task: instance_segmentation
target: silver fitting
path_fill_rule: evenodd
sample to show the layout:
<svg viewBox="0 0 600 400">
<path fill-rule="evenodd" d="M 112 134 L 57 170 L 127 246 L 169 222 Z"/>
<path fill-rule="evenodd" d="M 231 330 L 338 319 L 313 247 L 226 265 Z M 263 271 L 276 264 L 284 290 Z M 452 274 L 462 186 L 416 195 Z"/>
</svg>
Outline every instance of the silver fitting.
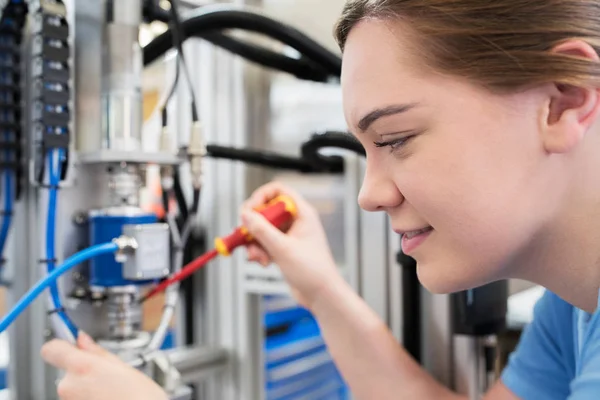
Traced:
<svg viewBox="0 0 600 400">
<path fill-rule="evenodd" d="M 118 250 L 115 254 L 115 261 L 122 263 L 126 261 L 128 256 L 132 254 L 137 250 L 138 246 L 137 240 L 131 237 L 123 235 L 119 237 L 112 240 L 112 242 L 118 246 Z"/>
<path fill-rule="evenodd" d="M 114 243 L 119 247 L 119 251 L 132 252 L 136 250 L 137 250 L 138 246 L 137 240 L 133 238 L 128 236 L 123 235 L 119 237 L 114 239 L 113 240 L 113 244 Z"/>
<path fill-rule="evenodd" d="M 205 157 L 207 152 L 205 143 L 202 132 L 202 127 L 199 121 L 196 121 L 192 123 L 189 145 L 187 151 L 190 164 L 192 186 L 196 189 L 201 189 L 203 182 L 203 157 Z"/>
</svg>

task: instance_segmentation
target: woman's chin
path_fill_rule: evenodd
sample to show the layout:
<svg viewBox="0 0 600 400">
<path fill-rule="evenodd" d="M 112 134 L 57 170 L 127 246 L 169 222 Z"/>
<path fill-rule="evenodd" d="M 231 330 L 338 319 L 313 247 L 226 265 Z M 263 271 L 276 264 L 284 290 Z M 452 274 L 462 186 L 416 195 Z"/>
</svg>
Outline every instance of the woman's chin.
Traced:
<svg viewBox="0 0 600 400">
<path fill-rule="evenodd" d="M 429 263 L 421 263 L 417 262 L 417 275 L 420 282 L 428 291 L 434 294 L 446 294 L 458 292 L 473 288 L 481 285 L 478 281 L 477 277 L 471 276 L 464 271 L 460 272 L 452 268 L 449 264 L 439 265 L 433 265 Z"/>
</svg>

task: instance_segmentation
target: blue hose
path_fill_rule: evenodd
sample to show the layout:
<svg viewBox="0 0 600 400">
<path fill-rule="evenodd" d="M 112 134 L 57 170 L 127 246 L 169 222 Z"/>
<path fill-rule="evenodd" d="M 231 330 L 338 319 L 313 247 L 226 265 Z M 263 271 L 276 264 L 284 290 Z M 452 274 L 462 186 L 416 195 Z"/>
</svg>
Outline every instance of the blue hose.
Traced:
<svg viewBox="0 0 600 400">
<path fill-rule="evenodd" d="M 60 180 L 60 166 L 55 169 L 54 162 L 55 151 L 56 153 L 59 166 L 63 156 L 63 149 L 58 149 L 48 153 L 49 194 L 46 230 L 46 247 L 47 269 L 49 275 L 55 270 L 55 242 L 57 197 L 58 187 Z M 54 309 L 59 317 L 75 338 L 78 336 L 78 330 L 76 326 L 71 320 L 63 309 L 58 288 L 57 283 L 53 280 L 50 284 L 50 292 Z"/>
<path fill-rule="evenodd" d="M 4 259 L 4 252 L 11 224 L 11 220 L 13 209 L 13 171 L 6 169 L 3 174 L 4 180 L 4 186 L 3 190 L 4 196 L 4 202 L 2 220 L 2 226 L 0 230 L 0 258 Z M 11 155 L 9 151 L 4 152 L 5 161 L 9 162 L 11 158 Z M 7 142 L 10 140 L 10 134 L 5 131 L 4 138 Z M 1 276 L 3 264 L 0 264 L 0 281 L 2 280 Z"/>
<path fill-rule="evenodd" d="M 3 188 L 4 200 L 3 217 L 2 226 L 0 232 L 0 257 L 4 256 L 4 251 L 8 235 L 11 222 L 12 207 L 13 197 L 12 191 L 13 183 L 12 171 L 5 170 L 3 176 L 4 174 L 4 190 Z"/>
<path fill-rule="evenodd" d="M 105 254 L 117 251 L 119 247 L 113 243 L 106 243 L 104 244 L 96 245 L 81 251 L 68 258 L 65 262 L 42 279 L 24 295 L 0 322 L 0 333 L 6 330 L 10 325 L 35 299 L 44 289 L 54 284 L 59 277 L 77 265 L 94 257 Z"/>
</svg>

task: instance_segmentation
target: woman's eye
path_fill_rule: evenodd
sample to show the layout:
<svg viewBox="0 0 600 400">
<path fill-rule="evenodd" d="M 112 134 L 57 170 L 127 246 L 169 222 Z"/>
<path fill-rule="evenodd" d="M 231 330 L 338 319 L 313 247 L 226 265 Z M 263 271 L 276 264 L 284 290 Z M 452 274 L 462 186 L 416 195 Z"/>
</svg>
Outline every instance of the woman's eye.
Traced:
<svg viewBox="0 0 600 400">
<path fill-rule="evenodd" d="M 409 136 L 382 142 L 374 142 L 375 146 L 379 148 L 384 147 L 389 147 L 392 152 L 397 150 L 401 148 L 402 146 L 406 144 L 407 141 L 411 139 L 414 135 L 413 136 Z"/>
</svg>

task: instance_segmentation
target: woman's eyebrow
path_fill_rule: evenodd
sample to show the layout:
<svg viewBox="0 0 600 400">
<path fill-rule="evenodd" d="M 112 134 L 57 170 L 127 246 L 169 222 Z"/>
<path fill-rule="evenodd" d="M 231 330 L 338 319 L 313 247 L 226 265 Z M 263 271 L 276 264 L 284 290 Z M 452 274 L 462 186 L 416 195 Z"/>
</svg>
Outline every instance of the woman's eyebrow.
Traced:
<svg viewBox="0 0 600 400">
<path fill-rule="evenodd" d="M 359 120 L 358 127 L 361 132 L 365 132 L 374 122 L 381 118 L 393 115 L 398 114 L 404 113 L 418 106 L 418 103 L 413 103 L 411 104 L 406 104 L 392 105 L 385 107 L 376 109 L 370 112 Z"/>
</svg>

